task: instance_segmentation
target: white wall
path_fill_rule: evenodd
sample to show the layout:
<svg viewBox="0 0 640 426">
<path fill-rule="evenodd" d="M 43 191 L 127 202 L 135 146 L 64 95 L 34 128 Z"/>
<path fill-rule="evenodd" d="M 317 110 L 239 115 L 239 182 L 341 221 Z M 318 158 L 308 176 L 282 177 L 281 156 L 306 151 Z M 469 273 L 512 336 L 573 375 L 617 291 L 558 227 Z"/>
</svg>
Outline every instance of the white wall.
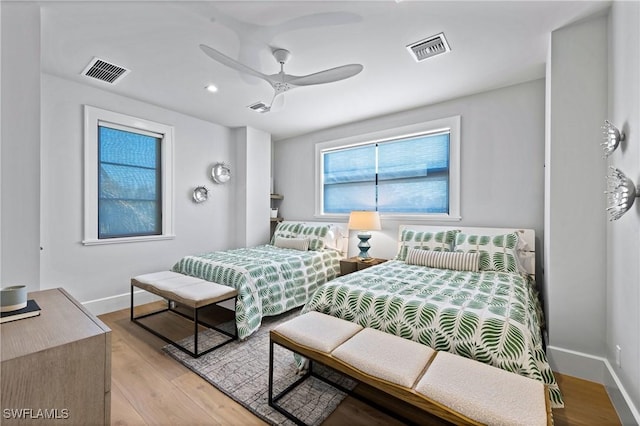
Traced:
<svg viewBox="0 0 640 426">
<path fill-rule="evenodd" d="M 236 247 L 249 247 L 267 243 L 269 239 L 270 225 L 270 187 L 271 165 L 271 134 L 249 127 L 233 129 L 235 142 L 237 161 L 236 173 L 237 185 L 235 207 L 235 214 L 237 218 Z"/>
<path fill-rule="evenodd" d="M 96 86 L 80 84 L 40 72 L 40 12 L 38 4 L 33 2 L 0 2 L 2 24 L 1 29 L 1 137 L 1 227 L 0 268 L 2 285 L 26 283 L 31 291 L 62 286 L 96 314 L 129 307 L 129 279 L 136 274 L 170 268 L 183 254 L 231 248 L 237 243 L 236 233 L 256 235 L 262 240 L 268 239 L 269 217 L 270 135 L 255 131 L 251 135 L 256 145 L 238 157 L 231 129 L 118 95 Z M 109 245 L 82 246 L 83 212 L 83 104 L 91 105 L 175 126 L 175 239 L 159 241 Z M 233 163 L 248 170 L 245 186 L 251 189 L 251 196 L 264 193 L 261 200 L 251 206 L 258 208 L 239 219 L 233 210 L 238 188 L 234 178 L 226 185 L 215 185 L 210 178 L 211 165 L 220 161 Z M 191 201 L 192 190 L 199 185 L 206 185 L 210 191 L 209 201 L 198 205 Z M 264 217 L 264 221 L 254 221 L 255 217 Z"/>
<path fill-rule="evenodd" d="M 606 164 L 600 144 L 602 137 L 601 127 L 607 114 L 607 18 L 603 16 L 563 28 L 552 33 L 550 59 L 547 65 L 547 121 L 545 240 L 545 287 L 548 325 L 548 351 L 552 367 L 582 378 L 586 372 L 595 374 L 590 379 L 602 382 L 601 371 L 586 369 L 579 363 L 564 363 L 557 353 L 578 353 L 599 357 L 605 356 L 605 327 L 606 245 L 605 184 Z"/>
<path fill-rule="evenodd" d="M 285 196 L 281 204 L 281 215 L 292 220 L 314 220 L 314 147 L 316 143 L 461 114 L 461 211 L 462 219 L 459 223 L 468 226 L 488 226 L 523 227 L 535 229 L 538 241 L 542 241 L 543 219 L 544 162 L 544 79 L 460 98 L 430 106 L 339 127 L 274 143 L 274 178 L 277 191 Z M 370 255 L 377 257 L 391 258 L 396 254 L 398 222 L 387 220 L 382 216 L 383 231 L 372 233 Z M 357 254 L 357 238 L 353 234 L 350 244 L 350 254 Z"/>
<path fill-rule="evenodd" d="M 1 137 L 2 143 L 1 184 L 2 209 L 1 216 L 1 271 L 0 282 L 2 286 L 21 284 L 27 285 L 29 291 L 38 289 L 40 274 L 38 266 L 40 253 L 40 102 L 40 23 L 39 6 L 34 2 L 0 2 L 2 13 L 1 19 L 2 93 L 1 101 L 2 120 Z"/>
<path fill-rule="evenodd" d="M 43 74 L 42 79 L 42 246 L 40 270 L 42 288 L 63 287 L 93 311 L 99 313 L 128 307 L 129 279 L 138 274 L 168 269 L 183 255 L 206 251 L 230 248 L 234 241 L 233 229 L 236 220 L 231 207 L 236 186 L 234 178 L 224 185 L 215 185 L 210 178 L 211 166 L 218 161 L 231 162 L 235 155 L 231 131 L 227 128 L 114 94 L 108 91 Z M 90 246 L 83 246 L 83 111 L 85 104 L 175 126 L 174 155 L 175 239 L 171 240 Z M 207 203 L 195 204 L 191 198 L 193 188 L 204 184 L 210 191 Z"/>
<path fill-rule="evenodd" d="M 640 202 L 636 201 L 632 209 L 620 219 L 609 224 L 607 228 L 607 291 L 606 358 L 635 406 L 635 422 L 640 422 L 640 334 L 640 218 Z M 609 18 L 609 119 L 626 133 L 626 138 L 621 147 L 610 157 L 609 164 L 619 168 L 633 180 L 637 185 L 640 181 L 640 2 L 614 2 Z M 616 345 L 621 346 L 621 366 L 616 365 Z M 618 408 L 621 395 L 612 392 L 612 398 Z M 626 424 L 631 424 L 631 419 L 624 419 Z"/>
<path fill-rule="evenodd" d="M 2 245 L 1 241 L 2 229 L 2 198 L 0 195 L 0 286 L 2 281 Z M 1 169 L 2 159 L 2 131 L 1 133 L 2 125 L 2 102 L 0 101 L 0 167 Z M 2 99 L 2 83 L 1 85 L 2 77 L 2 55 L 0 52 L 0 99 Z M 2 8 L 0 5 L 0 46 L 2 46 L 2 33 L 1 29 L 2 17 Z M 0 188 L 2 188 L 2 174 L 0 169 Z"/>
</svg>

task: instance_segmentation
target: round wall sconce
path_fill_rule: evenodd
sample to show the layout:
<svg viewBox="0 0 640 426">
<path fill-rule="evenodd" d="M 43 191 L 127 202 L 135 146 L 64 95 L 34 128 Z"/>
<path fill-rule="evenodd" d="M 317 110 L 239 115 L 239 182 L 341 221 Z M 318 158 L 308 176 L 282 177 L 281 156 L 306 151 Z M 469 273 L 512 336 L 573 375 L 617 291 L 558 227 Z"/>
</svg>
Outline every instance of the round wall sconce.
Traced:
<svg viewBox="0 0 640 426">
<path fill-rule="evenodd" d="M 625 136 L 623 132 L 620 132 L 618 128 L 612 124 L 609 120 L 605 120 L 605 124 L 602 126 L 603 132 L 603 141 L 601 145 L 604 151 L 605 157 L 607 157 L 616 150 L 619 145 L 619 143 L 625 139 Z"/>
<path fill-rule="evenodd" d="M 231 171 L 230 166 L 223 162 L 220 162 L 215 164 L 212 168 L 211 173 L 212 179 L 217 183 L 222 184 L 226 183 L 230 180 L 231 176 Z"/>
<path fill-rule="evenodd" d="M 208 198 L 208 190 L 206 187 L 202 186 L 198 186 L 193 190 L 193 194 L 192 197 L 194 202 L 197 203 L 201 203 L 207 200 Z"/>
<path fill-rule="evenodd" d="M 612 221 L 618 219 L 631 208 L 635 200 L 640 194 L 637 194 L 635 185 L 625 174 L 618 169 L 611 167 L 611 171 L 607 177 L 607 183 L 608 191 L 604 192 L 608 194 L 607 201 L 608 206 L 606 210 L 609 212 L 609 220 Z"/>
</svg>

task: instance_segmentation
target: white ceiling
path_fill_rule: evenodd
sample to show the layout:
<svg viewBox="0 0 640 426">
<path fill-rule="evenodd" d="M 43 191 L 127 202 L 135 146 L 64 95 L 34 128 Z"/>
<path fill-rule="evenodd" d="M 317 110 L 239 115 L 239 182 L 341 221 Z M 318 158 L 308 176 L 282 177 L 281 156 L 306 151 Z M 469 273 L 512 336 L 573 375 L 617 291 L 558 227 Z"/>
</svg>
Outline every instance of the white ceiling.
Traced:
<svg viewBox="0 0 640 426">
<path fill-rule="evenodd" d="M 550 31 L 605 9 L 609 2 L 565 1 L 439 1 L 261 1 L 257 2 L 117 1 L 44 1 L 42 5 L 42 67 L 44 72 L 101 88 L 230 127 L 251 126 L 271 133 L 275 141 L 342 124 L 430 104 L 456 97 L 543 77 Z M 287 48 L 293 55 L 284 68 L 290 74 L 303 75 L 350 63 L 361 63 L 365 69 L 353 78 L 333 83 L 299 88 L 284 94 L 285 104 L 282 109 L 263 114 L 249 110 L 247 106 L 257 101 L 270 102 L 274 90 L 266 82 L 243 75 L 210 59 L 198 47 L 202 42 L 266 74 L 278 73 L 279 67 L 270 52 L 272 47 Z M 444 31 L 452 52 L 418 63 L 409 55 L 406 45 Z M 79 75 L 94 56 L 130 69 L 130 73 L 114 86 Z M 220 88 L 216 94 L 203 89 L 210 82 Z"/>
</svg>

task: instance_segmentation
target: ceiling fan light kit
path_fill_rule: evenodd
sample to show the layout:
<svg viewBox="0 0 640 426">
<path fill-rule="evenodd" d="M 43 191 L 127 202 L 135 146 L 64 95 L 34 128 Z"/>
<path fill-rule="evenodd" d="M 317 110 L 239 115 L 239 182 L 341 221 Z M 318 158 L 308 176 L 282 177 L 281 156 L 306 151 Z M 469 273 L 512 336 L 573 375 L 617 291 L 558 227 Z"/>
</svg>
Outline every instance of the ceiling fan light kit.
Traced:
<svg viewBox="0 0 640 426">
<path fill-rule="evenodd" d="M 291 75 L 284 72 L 284 66 L 291 57 L 291 53 L 287 49 L 277 48 L 272 49 L 272 54 L 277 62 L 280 64 L 280 72 L 276 74 L 267 75 L 243 64 L 212 48 L 201 43 L 200 48 L 205 54 L 214 60 L 222 64 L 238 71 L 261 79 L 269 83 L 275 91 L 271 101 L 268 105 L 263 102 L 258 102 L 249 106 L 250 109 L 263 113 L 271 111 L 274 104 L 274 100 L 280 95 L 298 87 L 330 83 L 346 79 L 354 76 L 361 72 L 364 67 L 360 64 L 350 64 L 328 69 L 314 73 L 302 76 Z"/>
</svg>

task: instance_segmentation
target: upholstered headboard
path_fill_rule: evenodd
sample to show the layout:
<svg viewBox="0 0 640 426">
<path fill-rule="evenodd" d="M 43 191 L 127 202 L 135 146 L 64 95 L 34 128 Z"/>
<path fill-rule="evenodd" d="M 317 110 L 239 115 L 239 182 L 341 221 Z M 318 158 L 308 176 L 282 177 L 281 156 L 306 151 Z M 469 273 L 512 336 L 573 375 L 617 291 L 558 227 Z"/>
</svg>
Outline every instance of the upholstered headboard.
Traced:
<svg viewBox="0 0 640 426">
<path fill-rule="evenodd" d="M 423 225 L 405 224 L 399 226 L 398 240 L 400 245 L 400 237 L 404 229 L 409 229 L 419 231 L 423 231 L 436 232 L 446 230 L 458 230 L 465 233 L 487 235 L 498 235 L 517 232 L 520 238 L 526 243 L 526 247 L 518 252 L 519 259 L 522 265 L 526 270 L 528 274 L 535 276 L 535 232 L 533 229 L 511 228 L 472 227 L 454 226 L 441 226 Z"/>
</svg>

